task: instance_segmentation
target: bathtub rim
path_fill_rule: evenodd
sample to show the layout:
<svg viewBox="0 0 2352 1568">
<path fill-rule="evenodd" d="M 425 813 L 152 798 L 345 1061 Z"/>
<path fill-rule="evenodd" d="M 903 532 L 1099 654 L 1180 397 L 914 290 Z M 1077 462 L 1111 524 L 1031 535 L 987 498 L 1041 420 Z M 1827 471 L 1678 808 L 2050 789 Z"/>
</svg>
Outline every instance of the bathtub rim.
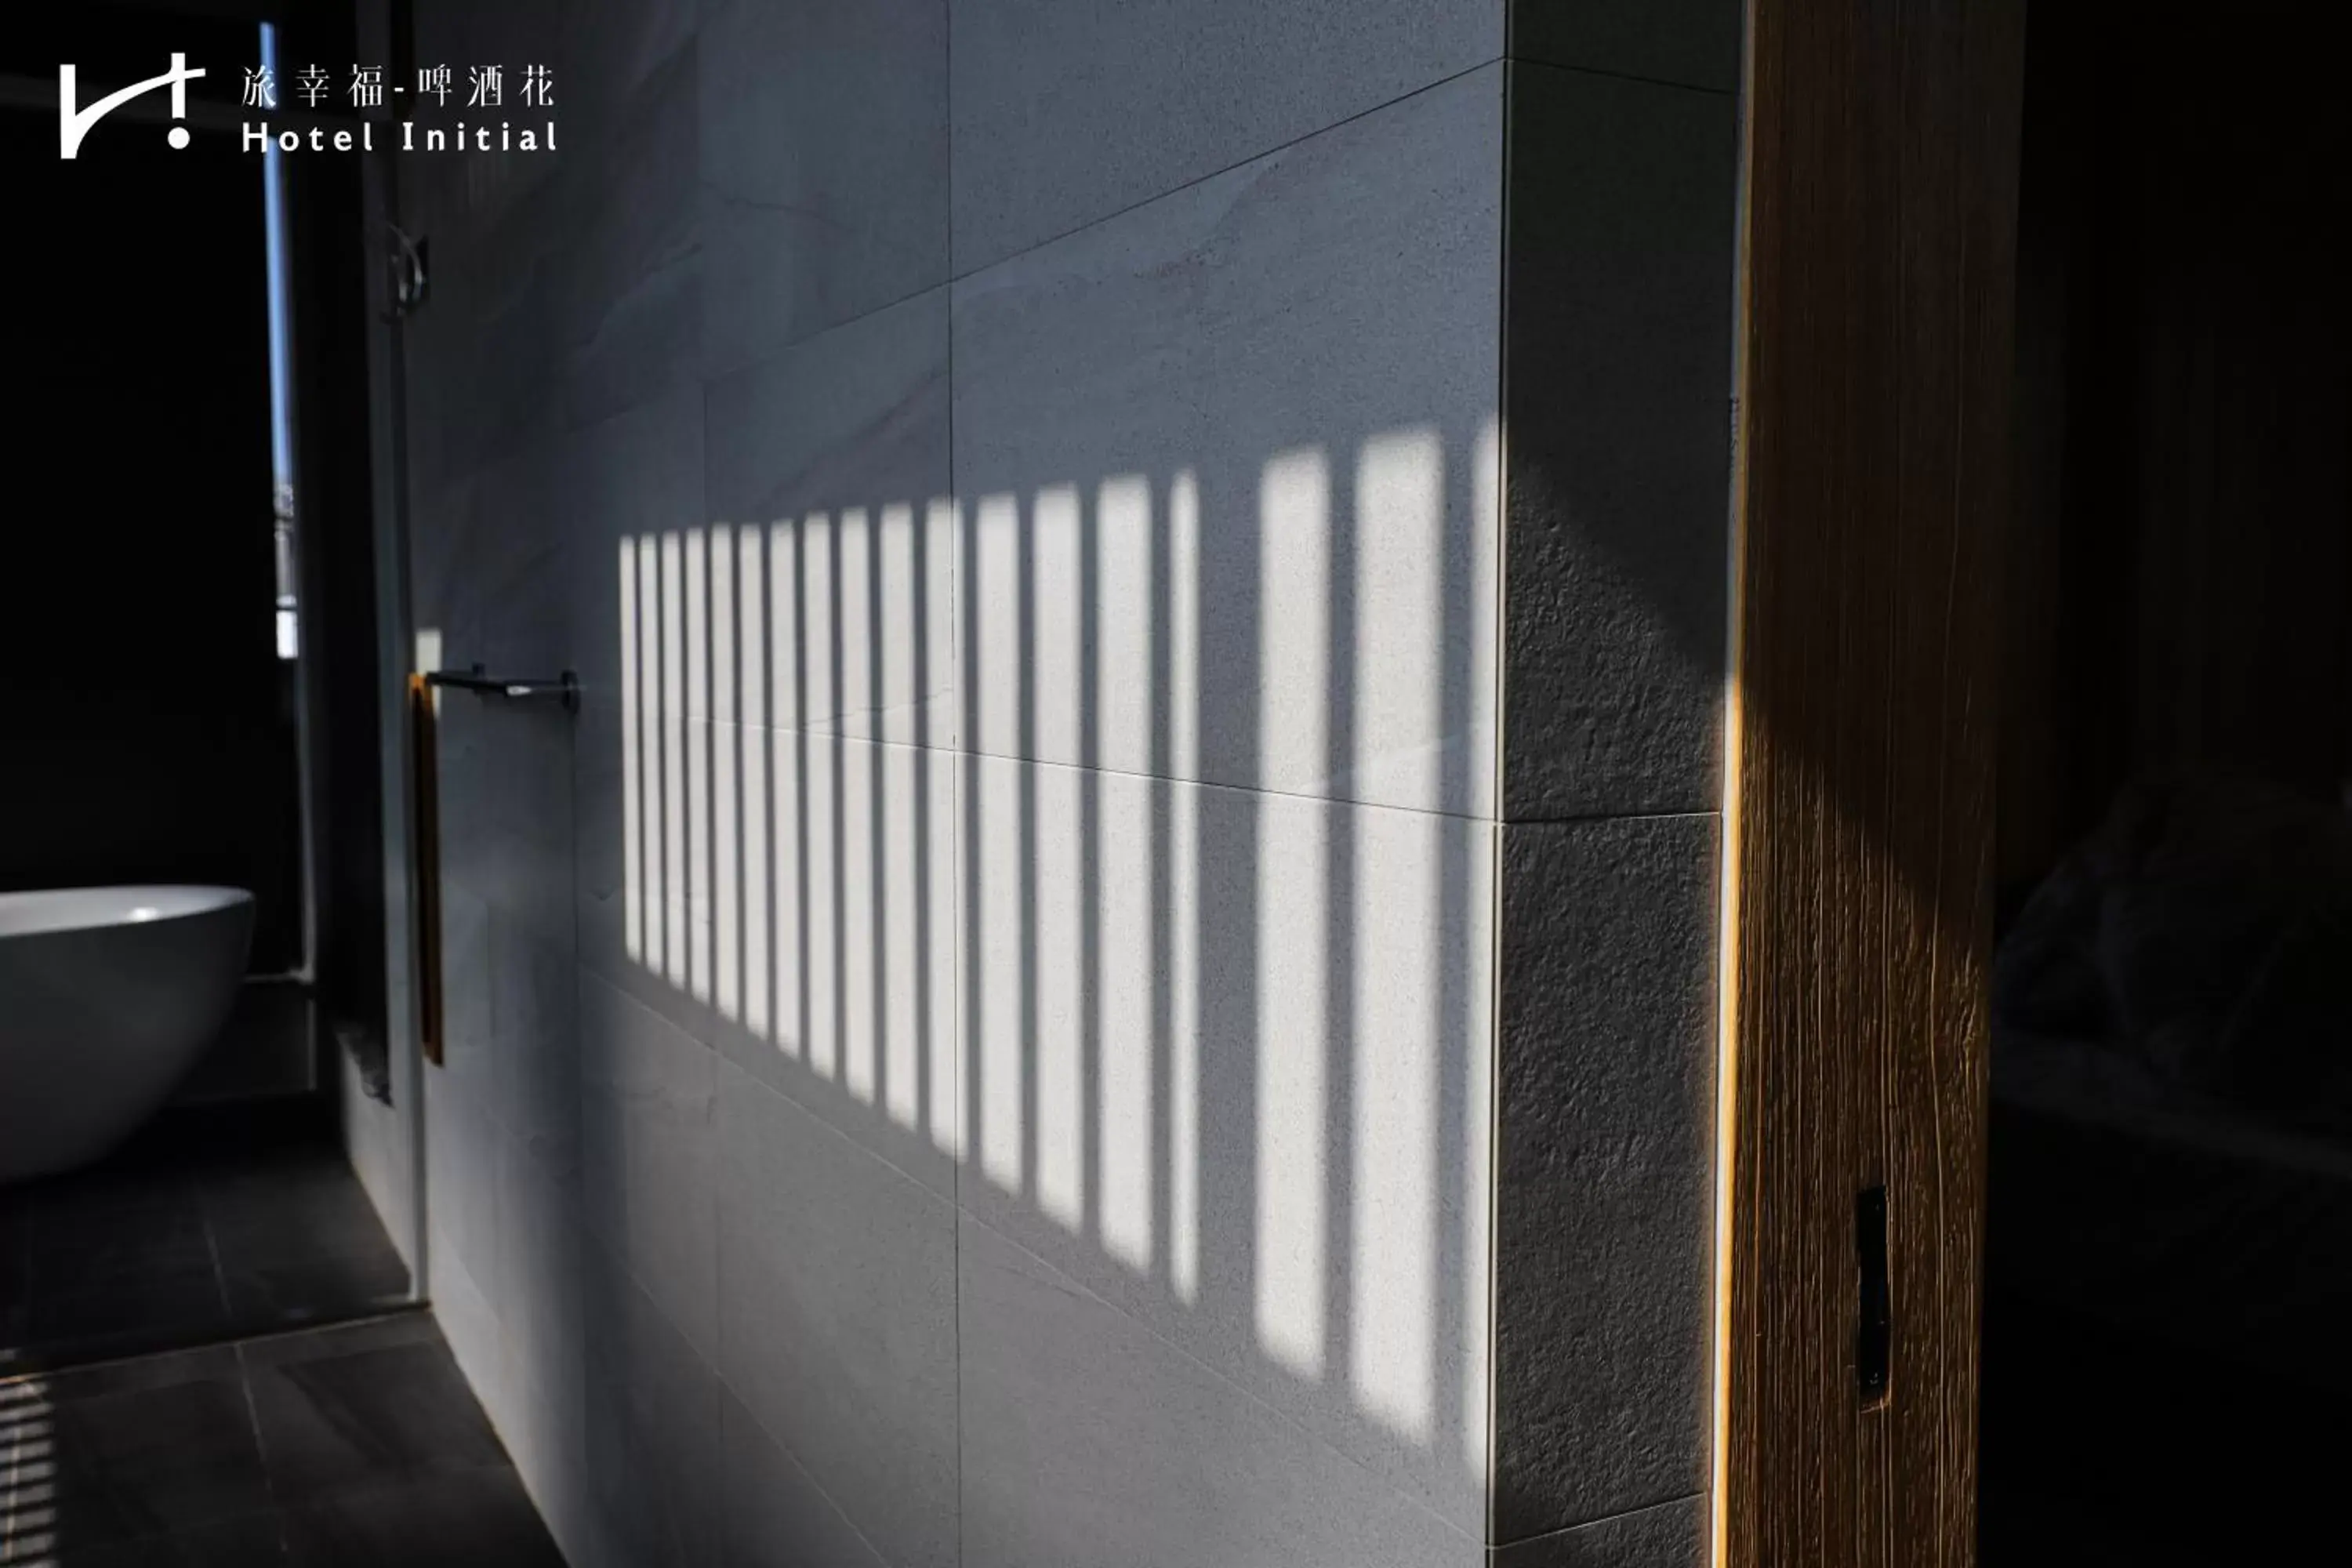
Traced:
<svg viewBox="0 0 2352 1568">
<path fill-rule="evenodd" d="M 256 902 L 251 889 L 209 884 L 121 884 L 92 887 L 0 891 L 0 942 L 131 925 L 159 925 L 227 912 Z"/>
</svg>

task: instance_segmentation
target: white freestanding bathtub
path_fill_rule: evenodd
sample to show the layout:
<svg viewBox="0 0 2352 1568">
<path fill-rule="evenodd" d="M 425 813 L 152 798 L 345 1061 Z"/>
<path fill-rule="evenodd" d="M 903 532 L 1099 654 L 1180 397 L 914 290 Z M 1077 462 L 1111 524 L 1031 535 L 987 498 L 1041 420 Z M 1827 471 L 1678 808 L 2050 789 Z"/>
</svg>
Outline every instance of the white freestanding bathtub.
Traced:
<svg viewBox="0 0 2352 1568">
<path fill-rule="evenodd" d="M 245 972 L 255 909 L 250 892 L 223 887 L 152 886 L 0 893 L 0 1184 L 75 1167 L 106 1154 L 156 1110 L 220 1030 Z"/>
</svg>

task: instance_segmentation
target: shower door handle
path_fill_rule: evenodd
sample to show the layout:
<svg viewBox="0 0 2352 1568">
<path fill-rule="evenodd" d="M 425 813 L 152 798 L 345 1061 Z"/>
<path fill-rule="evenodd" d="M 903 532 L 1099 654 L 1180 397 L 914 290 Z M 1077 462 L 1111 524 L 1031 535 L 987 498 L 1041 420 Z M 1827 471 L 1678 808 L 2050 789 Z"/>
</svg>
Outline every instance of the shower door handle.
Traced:
<svg viewBox="0 0 2352 1568">
<path fill-rule="evenodd" d="M 436 689 L 447 687 L 507 700 L 557 700 L 568 714 L 578 712 L 581 685 L 574 672 L 566 668 L 555 677 L 505 678 L 489 675 L 478 664 L 470 669 L 412 672 L 407 684 L 410 732 L 413 874 L 417 1010 L 420 1048 L 425 1060 L 438 1067 L 445 1060 L 438 797 Z"/>
</svg>

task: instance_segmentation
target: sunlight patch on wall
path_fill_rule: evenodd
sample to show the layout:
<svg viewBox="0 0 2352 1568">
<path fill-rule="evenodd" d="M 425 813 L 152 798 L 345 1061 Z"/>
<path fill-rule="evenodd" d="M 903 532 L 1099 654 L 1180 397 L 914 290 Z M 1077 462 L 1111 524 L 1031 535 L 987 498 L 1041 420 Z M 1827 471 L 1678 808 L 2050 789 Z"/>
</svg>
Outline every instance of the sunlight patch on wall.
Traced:
<svg viewBox="0 0 2352 1568">
<path fill-rule="evenodd" d="M 845 1082 L 855 1099 L 866 1105 L 875 1101 L 878 1086 L 879 1021 L 876 986 L 887 977 L 877 927 L 879 884 L 873 873 L 879 857 L 879 822 L 873 805 L 879 787 L 877 753 L 873 747 L 836 742 L 842 784 L 839 794 L 841 829 L 834 867 L 839 886 L 840 944 L 844 979 L 840 997 Z"/>
<path fill-rule="evenodd" d="M 661 535 L 659 552 L 663 640 L 660 650 L 660 731 L 663 826 L 664 966 L 667 980 L 682 988 L 688 984 L 688 910 L 685 792 L 686 691 L 683 658 L 685 637 L 682 537 L 675 530 Z"/>
<path fill-rule="evenodd" d="M 643 840 L 639 769 L 640 753 L 638 684 L 638 587 L 637 541 L 626 537 L 619 542 L 618 578 L 620 593 L 621 701 L 624 886 L 623 917 L 625 951 L 631 961 L 644 961 L 644 878 L 640 860 Z"/>
<path fill-rule="evenodd" d="M 833 510 L 638 535 L 617 549 L 624 949 L 630 960 L 799 1068 L 800 1093 L 970 1162 L 973 1174 L 1173 1303 L 1227 1316 L 1267 1364 L 1341 1391 L 1370 1430 L 1485 1465 L 1488 956 L 1468 947 L 1488 918 L 1491 847 L 1453 814 L 1349 805 L 1339 795 L 1459 801 L 1490 771 L 1498 439 L 1491 421 L 1454 450 L 1432 428 L 1377 431 L 1343 454 L 1304 446 L 1276 451 L 1213 519 L 1195 471 L 1117 473 L 955 500 L 868 499 Z M 1240 604 L 1203 603 L 1203 554 L 1220 541 L 1247 563 Z M 1187 782 L 1239 765 L 1270 781 L 1256 788 Z"/>
<path fill-rule="evenodd" d="M 768 528 L 770 639 L 768 696 L 772 725 L 768 736 L 772 862 L 774 1041 L 788 1058 L 805 1056 L 804 963 L 800 943 L 806 889 L 800 876 L 808 824 L 801 809 L 798 740 L 793 728 L 799 721 L 799 645 L 791 629 L 800 624 L 798 530 L 790 522 L 777 521 Z"/>
<path fill-rule="evenodd" d="M 1203 986 L 1200 953 L 1201 868 L 1197 795 L 1171 789 L 1171 891 L 1169 922 L 1172 934 L 1169 1089 L 1171 1221 L 1168 1271 L 1171 1289 L 1180 1300 L 1192 1305 L 1199 1300 L 1203 1246 L 1201 1186 L 1202 1151 L 1201 1126 L 1201 998 Z"/>
<path fill-rule="evenodd" d="M 742 1016 L 739 922 L 741 901 L 739 837 L 740 817 L 736 804 L 738 737 L 740 731 L 737 706 L 736 676 L 739 666 L 735 622 L 734 531 L 724 524 L 711 528 L 709 552 L 711 647 L 710 668 L 711 789 L 714 950 L 712 964 L 715 1003 L 722 1016 L 733 1021 Z"/>
<path fill-rule="evenodd" d="M 774 973 L 768 923 L 770 898 L 768 836 L 772 802 L 768 784 L 767 678 L 764 536 L 761 528 L 747 525 L 738 532 L 741 641 L 740 649 L 743 823 L 743 943 L 746 967 L 743 1022 L 755 1036 L 772 1038 L 771 998 Z"/>
<path fill-rule="evenodd" d="M 1432 1432 L 1436 1388 L 1433 1337 L 1437 1330 L 1440 1111 L 1445 1101 L 1444 1046 L 1453 1036 L 1442 1016 L 1444 931 L 1442 837 L 1422 820 L 1360 816 L 1351 858 L 1355 908 L 1373 917 L 1350 922 L 1359 934 L 1354 963 L 1350 1039 L 1331 1041 L 1332 1049 L 1349 1053 L 1351 1172 L 1349 1183 L 1349 1369 L 1360 1406 L 1401 1435 L 1423 1438 Z"/>
<path fill-rule="evenodd" d="M 804 1037 L 809 1064 L 824 1079 L 838 1078 L 842 1053 L 838 954 L 840 942 L 848 937 L 838 854 L 841 845 L 838 786 L 842 771 L 839 739 L 826 732 L 803 732 L 798 738 L 800 783 L 798 816 L 803 837 L 801 873 L 804 891 L 799 900 Z"/>
<path fill-rule="evenodd" d="M 1446 487 L 1443 444 L 1434 430 L 1380 434 L 1362 443 L 1354 467 L 1352 647 L 1333 650 L 1356 674 L 1349 682 L 1355 711 L 1349 754 L 1332 759 L 1332 765 L 1357 792 L 1369 788 L 1404 798 L 1440 799 L 1445 795 L 1440 775 L 1447 758 L 1443 742 L 1400 752 L 1368 743 L 1368 737 L 1402 733 L 1444 737 L 1448 682 L 1461 661 L 1444 656 L 1450 637 L 1466 634 L 1467 625 L 1448 631 Z"/>
<path fill-rule="evenodd" d="M 978 994 L 976 1069 L 979 1076 L 977 1144 L 982 1173 L 999 1186 L 1017 1194 L 1024 1190 L 1025 1124 L 1023 996 L 1019 981 L 1026 966 L 1017 767 L 984 758 L 972 773 L 977 797 L 978 928 L 965 938 L 973 953 L 970 967 Z"/>
<path fill-rule="evenodd" d="M 698 1001 L 710 1000 L 712 900 L 709 887 L 710 816 L 709 785 L 711 739 L 709 647 L 706 622 L 708 601 L 706 542 L 702 529 L 693 529 L 684 538 L 685 579 L 686 696 L 688 858 L 685 881 L 688 916 L 689 989 Z"/>
<path fill-rule="evenodd" d="M 1256 1075 L 1255 1262 L 1255 1322 L 1260 1343 L 1270 1356 L 1301 1376 L 1319 1377 L 1325 1358 L 1326 1049 L 1329 933 L 1321 904 L 1330 813 L 1301 809 L 1260 826 L 1256 912 L 1258 997 L 1254 1039 Z"/>
<path fill-rule="evenodd" d="M 975 751 L 994 755 L 1018 755 L 1023 740 L 1021 705 L 1022 625 L 1020 616 L 1020 506 L 1012 495 L 989 495 L 978 500 L 972 518 L 974 575 L 971 593 L 965 597 L 975 623 L 968 639 L 976 647 L 976 668 L 966 677 L 976 693 L 976 731 L 966 739 Z"/>
<path fill-rule="evenodd" d="M 1329 461 L 1320 447 L 1279 453 L 1264 465 L 1259 489 L 1257 604 L 1259 633 L 1257 732 L 1261 768 L 1265 776 L 1320 786 L 1329 783 L 1328 742 L 1333 692 L 1329 639 L 1333 542 Z"/>
</svg>

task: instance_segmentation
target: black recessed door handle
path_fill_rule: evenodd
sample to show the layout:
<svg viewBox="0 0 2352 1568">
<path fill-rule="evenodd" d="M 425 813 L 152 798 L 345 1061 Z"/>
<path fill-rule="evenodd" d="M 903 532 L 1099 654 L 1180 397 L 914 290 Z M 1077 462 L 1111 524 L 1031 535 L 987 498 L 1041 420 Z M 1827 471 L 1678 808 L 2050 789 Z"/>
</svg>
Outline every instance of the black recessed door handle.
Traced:
<svg viewBox="0 0 2352 1568">
<path fill-rule="evenodd" d="M 1883 1184 L 1865 1189 L 1856 1197 L 1855 1226 L 1859 1307 L 1855 1357 L 1860 1398 L 1866 1408 L 1885 1403 L 1889 1392 L 1891 1337 L 1891 1295 L 1889 1279 L 1886 1190 Z"/>
</svg>

